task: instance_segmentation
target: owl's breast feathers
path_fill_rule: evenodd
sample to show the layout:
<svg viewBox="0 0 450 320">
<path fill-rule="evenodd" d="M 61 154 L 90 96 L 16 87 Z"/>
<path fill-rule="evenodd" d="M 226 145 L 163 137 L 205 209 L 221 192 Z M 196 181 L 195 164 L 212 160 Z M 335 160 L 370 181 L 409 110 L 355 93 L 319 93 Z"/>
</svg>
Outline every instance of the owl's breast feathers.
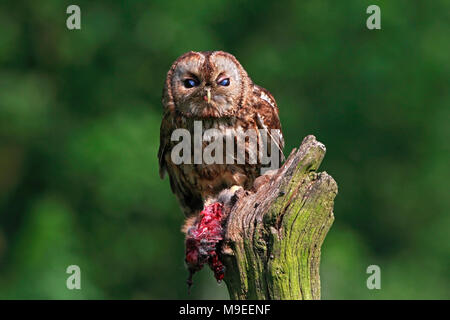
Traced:
<svg viewBox="0 0 450 320">
<path fill-rule="evenodd" d="M 175 165 L 171 158 L 171 151 L 176 143 L 170 140 L 173 130 L 180 128 L 186 129 L 193 135 L 194 127 L 192 122 L 196 119 L 186 117 L 175 111 L 166 110 L 161 126 L 161 137 L 159 155 L 160 174 L 163 179 L 165 171 L 168 172 L 172 191 L 177 197 L 184 211 L 187 216 L 194 214 L 202 209 L 203 201 L 208 197 L 217 194 L 224 189 L 237 184 L 247 189 L 251 188 L 255 179 L 260 175 L 261 163 L 255 164 L 185 164 Z M 212 128 L 235 131 L 239 129 L 245 130 L 278 129 L 279 137 L 270 137 L 279 141 L 276 142 L 279 153 L 280 164 L 284 159 L 282 151 L 284 144 L 278 113 L 278 109 L 275 101 L 270 93 L 261 87 L 255 86 L 252 97 L 247 101 L 248 105 L 242 107 L 234 118 L 203 119 L 202 124 L 203 131 Z M 257 150 L 246 150 L 246 155 Z M 209 142 L 203 142 L 203 150 Z M 273 143 L 271 138 L 268 143 Z"/>
</svg>

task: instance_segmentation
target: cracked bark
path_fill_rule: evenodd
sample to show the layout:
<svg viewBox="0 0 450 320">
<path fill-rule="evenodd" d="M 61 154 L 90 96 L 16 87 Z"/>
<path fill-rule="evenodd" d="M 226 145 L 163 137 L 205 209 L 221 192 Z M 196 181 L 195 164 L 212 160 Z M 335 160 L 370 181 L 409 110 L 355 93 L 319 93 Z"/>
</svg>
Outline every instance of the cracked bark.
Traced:
<svg viewBox="0 0 450 320">
<path fill-rule="evenodd" d="M 337 193 L 337 183 L 326 172 L 316 173 L 325 154 L 325 146 L 310 135 L 305 138 L 298 150 L 294 149 L 282 167 L 270 177 L 262 176 L 255 181 L 256 192 L 238 191 L 236 203 L 229 209 L 227 225 L 221 255 L 226 268 L 225 280 L 231 299 L 320 299 L 320 280 L 319 273 L 321 246 L 326 235 L 334 220 L 333 211 L 334 199 Z"/>
</svg>

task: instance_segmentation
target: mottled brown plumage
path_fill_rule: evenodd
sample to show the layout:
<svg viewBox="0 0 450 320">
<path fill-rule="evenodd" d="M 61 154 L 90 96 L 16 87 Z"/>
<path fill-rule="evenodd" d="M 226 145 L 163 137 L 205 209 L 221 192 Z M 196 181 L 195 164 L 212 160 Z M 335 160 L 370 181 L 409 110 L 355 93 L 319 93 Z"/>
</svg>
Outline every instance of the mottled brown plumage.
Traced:
<svg viewBox="0 0 450 320">
<path fill-rule="evenodd" d="M 167 75 L 163 93 L 164 114 L 161 126 L 160 141 L 160 146 L 158 154 L 161 178 L 168 172 L 172 190 L 177 197 L 186 216 L 191 217 L 196 215 L 202 208 L 205 200 L 216 195 L 222 190 L 234 185 L 241 186 L 246 189 L 251 189 L 254 181 L 260 174 L 261 165 L 259 157 L 257 164 L 250 164 L 248 160 L 251 153 L 255 154 L 256 150 L 250 150 L 248 140 L 246 144 L 246 155 L 245 164 L 174 164 L 171 158 L 172 148 L 179 142 L 171 140 L 172 131 L 181 127 L 193 133 L 194 121 L 202 121 L 203 131 L 214 127 L 224 134 L 237 133 L 241 130 L 252 129 L 256 131 L 263 129 L 279 129 L 279 134 L 268 141 L 269 146 L 276 139 L 280 161 L 283 157 L 282 150 L 284 144 L 282 135 L 277 106 L 275 100 L 267 90 L 254 84 L 241 65 L 233 55 L 220 51 L 213 52 L 188 52 L 177 59 L 171 67 Z M 204 149 L 210 142 L 203 142 Z M 224 154 L 226 149 L 224 145 Z"/>
</svg>

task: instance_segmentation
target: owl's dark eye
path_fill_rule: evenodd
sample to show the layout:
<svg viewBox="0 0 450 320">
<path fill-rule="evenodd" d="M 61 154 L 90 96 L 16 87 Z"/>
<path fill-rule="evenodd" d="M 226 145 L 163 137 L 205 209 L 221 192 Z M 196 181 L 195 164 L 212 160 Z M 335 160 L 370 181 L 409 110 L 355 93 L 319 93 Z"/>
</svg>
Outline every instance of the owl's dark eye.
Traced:
<svg viewBox="0 0 450 320">
<path fill-rule="evenodd" d="M 199 85 L 199 81 L 195 79 L 187 79 L 183 81 L 185 88 L 191 88 Z"/>
<path fill-rule="evenodd" d="M 225 79 L 219 81 L 218 84 L 222 86 L 228 86 L 230 84 L 230 80 L 229 78 L 225 78 Z"/>
</svg>

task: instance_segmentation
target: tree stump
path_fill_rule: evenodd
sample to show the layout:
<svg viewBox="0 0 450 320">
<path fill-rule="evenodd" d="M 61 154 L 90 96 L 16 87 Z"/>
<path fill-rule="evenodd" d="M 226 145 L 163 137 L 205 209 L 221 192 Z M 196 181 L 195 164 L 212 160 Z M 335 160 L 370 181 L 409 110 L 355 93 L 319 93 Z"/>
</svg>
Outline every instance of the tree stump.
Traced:
<svg viewBox="0 0 450 320">
<path fill-rule="evenodd" d="M 337 194 L 337 185 L 333 178 L 325 172 L 320 173 L 316 172 L 326 152 L 326 147 L 310 134 L 303 141 L 298 150 L 294 149 L 281 168 L 272 175 L 265 175 L 255 180 L 255 192 L 240 190 L 236 193 L 236 203 L 229 209 L 221 255 L 222 260 L 226 267 L 225 280 L 231 299 L 320 299 L 320 278 L 319 274 L 321 245 L 334 220 L 333 209 L 334 199 Z"/>
</svg>

